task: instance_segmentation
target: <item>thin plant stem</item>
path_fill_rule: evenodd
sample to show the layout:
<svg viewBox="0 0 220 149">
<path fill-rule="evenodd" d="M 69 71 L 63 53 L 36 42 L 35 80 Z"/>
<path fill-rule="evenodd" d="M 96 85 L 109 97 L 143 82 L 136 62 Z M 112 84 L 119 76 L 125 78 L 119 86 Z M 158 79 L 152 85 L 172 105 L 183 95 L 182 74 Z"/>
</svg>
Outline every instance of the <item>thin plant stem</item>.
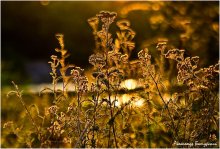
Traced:
<svg viewBox="0 0 220 149">
<path fill-rule="evenodd" d="M 88 129 L 90 125 L 90 123 L 93 121 L 88 121 L 86 124 L 84 129 L 80 135 L 75 145 L 74 144 L 74 148 L 77 148 L 78 144 L 79 146 L 80 141 L 82 141 L 84 135 Z"/>
<path fill-rule="evenodd" d="M 149 70 L 148 71 L 149 73 L 151 78 L 152 78 L 153 81 L 155 85 L 158 92 L 159 96 L 163 102 L 165 106 L 166 110 L 167 108 L 168 114 L 168 115 L 170 118 L 173 129 L 177 137 L 178 135 L 175 128 L 175 124 L 173 119 L 171 115 L 171 113 L 168 106 L 162 96 L 160 90 L 158 86 L 158 84 L 153 76 Z"/>
<path fill-rule="evenodd" d="M 21 92 L 19 90 L 17 85 L 12 81 L 12 83 L 14 86 L 16 90 L 17 96 L 19 100 L 22 104 L 26 111 L 26 112 L 28 115 L 32 123 L 32 124 L 35 128 L 37 133 L 39 133 L 39 130 L 33 118 L 30 113 L 30 112 L 27 107 L 24 101 L 23 101 Z"/>
<path fill-rule="evenodd" d="M 80 94 L 78 91 L 77 96 L 78 109 L 77 116 L 77 121 L 78 133 L 80 134 L 81 131 L 80 126 L 80 111 L 81 113 L 80 106 L 80 95 L 78 94 Z"/>
<path fill-rule="evenodd" d="M 105 48 L 106 52 L 105 50 L 106 58 L 106 62 L 107 66 L 106 64 L 107 68 L 106 73 L 108 82 L 107 82 L 108 98 L 109 103 L 110 113 L 111 118 L 109 119 L 113 119 L 113 112 L 111 98 L 110 87 L 109 72 L 108 57 L 108 51 L 109 45 L 108 41 L 109 43 L 108 39 L 109 41 L 108 37 L 109 23 L 109 17 L 108 20 L 106 28 L 106 50 Z M 110 125 L 109 130 L 108 147 L 110 147 L 111 130 L 111 127 L 112 127 L 112 129 L 114 137 L 115 146 L 117 147 L 117 143 L 116 134 L 114 126 L 114 120 L 112 126 L 111 126 Z"/>
</svg>

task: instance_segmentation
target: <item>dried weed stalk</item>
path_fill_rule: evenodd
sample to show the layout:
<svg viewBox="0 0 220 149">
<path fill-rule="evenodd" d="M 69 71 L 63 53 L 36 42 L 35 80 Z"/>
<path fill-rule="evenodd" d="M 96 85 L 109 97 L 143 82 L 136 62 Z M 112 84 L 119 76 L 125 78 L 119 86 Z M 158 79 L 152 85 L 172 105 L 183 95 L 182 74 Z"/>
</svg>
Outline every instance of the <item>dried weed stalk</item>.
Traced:
<svg viewBox="0 0 220 149">
<path fill-rule="evenodd" d="M 57 34 L 56 37 L 61 47 L 54 50 L 61 55 L 52 55 L 49 63 L 52 69 L 51 73 L 53 88 L 45 88 L 41 93 L 47 90 L 53 92 L 53 97 L 49 96 L 55 102 L 49 107 L 45 108 L 45 112 L 42 117 L 37 109 L 38 116 L 42 119 L 42 125 L 37 125 L 36 121 L 32 116 L 30 111 L 27 107 L 22 98 L 22 93 L 14 83 L 15 91 L 8 92 L 10 94 L 15 93 L 25 109 L 35 129 L 35 133 L 39 136 L 27 139 L 26 144 L 30 147 L 34 146 L 39 147 L 62 147 L 87 148 L 106 147 L 110 148 L 129 147 L 176 147 L 175 142 L 194 142 L 200 140 L 204 142 L 216 142 L 218 126 L 218 108 L 216 108 L 219 97 L 217 89 L 219 86 L 219 63 L 205 68 L 198 68 L 199 56 L 185 58 L 184 51 L 186 50 L 172 49 L 167 48 L 167 40 L 158 42 L 157 48 L 161 53 L 160 60 L 155 61 L 162 64 L 159 67 L 155 64 L 151 62 L 151 56 L 147 47 L 138 53 L 138 60 L 133 61 L 129 60 L 131 54 L 135 47 L 134 39 L 135 33 L 131 28 L 130 22 L 126 20 L 120 20 L 116 24 L 120 30 L 116 32 L 117 38 L 113 39 L 110 28 L 116 18 L 117 14 L 113 12 L 102 11 L 94 17 L 88 19 L 88 23 L 92 27 L 95 40 L 95 53 L 89 57 L 89 63 L 93 65 L 93 80 L 88 80 L 82 68 L 67 63 L 66 59 L 69 55 L 64 46 L 64 38 L 62 34 Z M 174 60 L 176 63 L 176 68 L 178 72 L 177 78 L 178 84 L 184 87 L 184 91 L 178 90 L 170 95 L 169 99 L 165 98 L 165 93 L 169 92 L 163 83 L 162 78 L 166 72 L 164 70 L 165 59 Z M 121 84 L 125 79 L 135 76 L 141 80 L 144 86 L 142 90 L 138 90 L 133 93 L 123 88 Z M 130 96 L 124 96 L 127 100 L 118 105 L 120 97 L 122 93 Z M 143 104 L 141 109 L 133 104 L 143 98 Z M 70 94 L 67 89 L 67 85 L 71 85 L 74 90 L 74 94 Z M 63 84 L 63 90 L 57 89 L 57 85 L 60 80 Z M 14 127 L 12 122 L 7 122 L 4 127 Z M 36 140 L 40 143 L 36 145 Z"/>
</svg>

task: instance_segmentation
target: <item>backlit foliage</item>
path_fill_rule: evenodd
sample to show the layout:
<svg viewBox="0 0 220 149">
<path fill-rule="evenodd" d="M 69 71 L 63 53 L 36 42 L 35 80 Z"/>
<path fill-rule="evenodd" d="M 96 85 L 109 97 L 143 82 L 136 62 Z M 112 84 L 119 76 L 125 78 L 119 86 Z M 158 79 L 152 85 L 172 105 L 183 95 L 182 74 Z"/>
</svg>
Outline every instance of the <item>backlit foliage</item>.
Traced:
<svg viewBox="0 0 220 149">
<path fill-rule="evenodd" d="M 37 106 L 28 107 L 23 98 L 22 93 L 14 83 L 15 90 L 10 92 L 9 95 L 15 94 L 24 107 L 32 126 L 18 125 L 11 120 L 3 125 L 3 129 L 8 131 L 8 135 L 4 134 L 5 139 L 3 142 L 4 147 L 45 147 L 104 148 L 117 148 L 121 147 L 125 148 L 130 147 L 134 148 L 161 147 L 182 147 L 177 145 L 176 142 L 193 142 L 198 141 L 202 143 L 210 142 L 216 144 L 211 147 L 218 147 L 218 132 L 219 128 L 218 113 L 218 109 L 219 95 L 218 91 L 219 83 L 219 63 L 212 65 L 207 68 L 199 68 L 199 56 L 186 57 L 183 49 L 170 48 L 169 41 L 166 39 L 159 40 L 156 48 L 160 53 L 159 58 L 153 61 L 149 50 L 147 47 L 138 52 L 136 60 L 131 60 L 131 54 L 135 47 L 134 38 L 136 34 L 131 28 L 132 24 L 127 20 L 120 20 L 116 22 L 118 28 L 115 39 L 110 31 L 112 25 L 115 25 L 115 21 L 117 14 L 114 12 L 102 11 L 94 17 L 87 20 L 92 29 L 96 45 L 93 53 L 88 60 L 93 67 L 91 81 L 86 75 L 84 69 L 71 64 L 67 64 L 66 58 L 70 55 L 64 46 L 64 35 L 60 34 L 55 34 L 60 46 L 54 50 L 60 55 L 52 55 L 50 60 L 52 82 L 53 88 L 46 88 L 41 91 L 40 97 L 47 96 L 51 102 L 50 106 L 45 106 L 43 111 L 39 111 Z M 177 76 L 177 84 L 167 83 L 165 77 L 169 76 L 169 72 L 164 70 L 165 64 L 175 60 Z M 7 146 L 7 138 L 14 138 L 14 142 L 19 142 L 17 146 Z M 63 90 L 57 89 L 57 82 L 63 82 Z M 67 91 L 67 84 L 74 88 L 74 93 Z M 161 5 L 153 6 L 155 10 L 162 6 L 163 2 Z M 137 6 L 145 10 L 148 8 Z M 172 91 L 169 91 L 171 85 L 173 87 Z"/>
</svg>

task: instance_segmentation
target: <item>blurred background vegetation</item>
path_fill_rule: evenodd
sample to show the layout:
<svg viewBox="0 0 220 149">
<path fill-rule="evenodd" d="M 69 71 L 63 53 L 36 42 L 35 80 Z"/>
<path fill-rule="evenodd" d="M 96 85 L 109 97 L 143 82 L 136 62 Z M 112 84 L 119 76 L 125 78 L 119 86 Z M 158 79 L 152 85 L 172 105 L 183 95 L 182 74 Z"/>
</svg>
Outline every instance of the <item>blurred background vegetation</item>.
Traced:
<svg viewBox="0 0 220 149">
<path fill-rule="evenodd" d="M 95 46 L 92 31 L 87 22 L 87 19 L 93 16 L 102 10 L 115 11 L 118 15 L 117 20 L 124 18 L 131 21 L 131 26 L 137 34 L 135 39 L 136 47 L 131 58 L 136 58 L 137 52 L 144 47 L 149 47 L 151 55 L 156 56 L 156 44 L 159 39 L 165 39 L 176 48 L 185 49 L 187 54 L 193 56 L 197 55 L 200 56 L 200 65 L 204 67 L 217 62 L 219 57 L 219 1 L 211 2 L 206 1 L 182 2 L 134 2 L 119 1 L 105 2 L 66 2 L 32 1 L 21 2 L 3 1 L 1 4 L 1 33 L 2 39 L 1 79 L 2 87 L 9 86 L 12 79 L 19 84 L 39 83 L 48 82 L 52 79 L 49 77 L 50 68 L 48 62 L 58 44 L 55 37 L 56 32 L 65 34 L 65 45 L 71 54 L 69 62 L 85 68 L 89 68 L 88 58 L 91 54 Z M 116 24 L 111 27 L 112 34 L 115 35 Z"/>
</svg>

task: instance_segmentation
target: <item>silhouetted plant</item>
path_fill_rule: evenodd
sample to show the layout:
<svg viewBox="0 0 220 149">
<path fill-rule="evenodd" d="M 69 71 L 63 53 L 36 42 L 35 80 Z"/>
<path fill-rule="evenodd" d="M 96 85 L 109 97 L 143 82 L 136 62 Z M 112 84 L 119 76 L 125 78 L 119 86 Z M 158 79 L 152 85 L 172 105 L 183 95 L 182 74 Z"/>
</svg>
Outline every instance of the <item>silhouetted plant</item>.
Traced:
<svg viewBox="0 0 220 149">
<path fill-rule="evenodd" d="M 31 122 L 35 130 L 30 128 L 31 135 L 26 138 L 25 144 L 29 147 L 63 147 L 86 148 L 94 148 L 144 147 L 182 147 L 177 145 L 177 142 L 194 142 L 198 141 L 204 143 L 211 142 L 217 144 L 218 138 L 218 109 L 219 95 L 218 91 L 219 85 L 219 64 L 209 66 L 208 68 L 198 68 L 199 56 L 189 57 L 185 57 L 185 50 L 172 48 L 168 47 L 168 40 L 163 40 L 159 42 L 156 48 L 161 52 L 160 57 L 153 62 L 148 48 L 138 51 L 138 60 L 130 60 L 131 53 L 135 47 L 134 38 L 136 33 L 131 28 L 131 23 L 127 20 L 121 20 L 115 23 L 120 30 L 116 32 L 117 38 L 113 39 L 110 29 L 115 20 L 117 14 L 113 12 L 102 11 L 94 17 L 88 19 L 88 23 L 92 27 L 95 40 L 95 53 L 89 57 L 89 63 L 93 65 L 92 76 L 91 80 L 88 79 L 83 69 L 71 64 L 67 64 L 66 59 L 69 55 L 67 51 L 64 47 L 64 37 L 61 33 L 55 35 L 61 47 L 54 50 L 61 55 L 52 55 L 50 63 L 52 71 L 51 74 L 53 88 L 45 88 L 39 93 L 49 95 L 48 98 L 54 102 L 48 107 L 46 107 L 44 113 L 40 112 L 36 106 L 33 106 L 37 112 L 37 116 L 42 120 L 37 120 L 33 117 L 29 107 L 25 103 L 22 97 L 22 93 L 14 82 L 15 91 L 8 92 L 10 96 L 14 92 L 24 107 Z M 176 64 L 177 74 L 177 85 L 185 89 L 183 90 L 174 89 L 171 93 L 164 82 L 167 72 L 164 70 L 165 60 L 174 60 Z M 15 126 L 15 122 L 10 121 L 5 123 L 3 128 L 9 128 L 10 132 L 15 138 L 24 136 L 20 135 L 22 128 Z M 122 84 L 126 79 L 134 77 L 141 86 L 137 89 L 124 88 Z M 62 82 L 63 87 L 62 90 L 57 89 L 58 82 Z M 74 93 L 68 91 L 66 86 L 70 86 L 74 91 Z M 189 145 L 184 147 L 193 147 Z M 51 92 L 53 96 L 49 96 Z"/>
</svg>

